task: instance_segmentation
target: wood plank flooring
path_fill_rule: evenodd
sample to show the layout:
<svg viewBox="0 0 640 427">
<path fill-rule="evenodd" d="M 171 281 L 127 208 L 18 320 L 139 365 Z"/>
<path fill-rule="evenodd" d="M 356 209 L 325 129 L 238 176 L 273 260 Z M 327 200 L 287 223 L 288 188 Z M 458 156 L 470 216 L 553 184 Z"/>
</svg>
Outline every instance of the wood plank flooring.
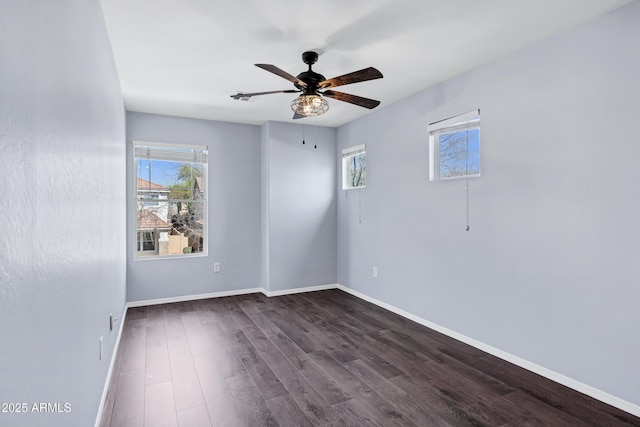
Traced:
<svg viewBox="0 0 640 427">
<path fill-rule="evenodd" d="M 257 294 L 202 300 L 129 309 L 126 319 L 100 426 L 194 427 L 209 426 L 523 426 L 640 426 L 640 419 L 466 345 L 338 290 L 332 290 L 270 298 Z"/>
</svg>

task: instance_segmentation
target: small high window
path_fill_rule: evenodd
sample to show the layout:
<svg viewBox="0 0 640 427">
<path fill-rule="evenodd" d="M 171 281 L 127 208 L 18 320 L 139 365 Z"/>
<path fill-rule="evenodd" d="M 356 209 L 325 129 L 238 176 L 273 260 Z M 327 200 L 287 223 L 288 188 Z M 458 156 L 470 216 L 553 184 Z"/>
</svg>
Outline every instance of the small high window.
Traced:
<svg viewBox="0 0 640 427">
<path fill-rule="evenodd" d="M 366 157 L 365 144 L 352 147 L 342 150 L 343 182 L 342 188 L 346 190 L 366 187 Z"/>
<path fill-rule="evenodd" d="M 155 258 L 159 257 L 205 255 L 207 246 L 206 232 L 207 206 L 206 178 L 207 174 L 207 147 L 157 143 L 134 142 L 136 208 L 135 213 L 136 229 L 135 258 Z"/>
<path fill-rule="evenodd" d="M 433 123 L 428 126 L 429 136 L 430 164 L 430 181 L 459 178 L 480 177 L 480 118 L 479 109 L 472 112 Z"/>
</svg>

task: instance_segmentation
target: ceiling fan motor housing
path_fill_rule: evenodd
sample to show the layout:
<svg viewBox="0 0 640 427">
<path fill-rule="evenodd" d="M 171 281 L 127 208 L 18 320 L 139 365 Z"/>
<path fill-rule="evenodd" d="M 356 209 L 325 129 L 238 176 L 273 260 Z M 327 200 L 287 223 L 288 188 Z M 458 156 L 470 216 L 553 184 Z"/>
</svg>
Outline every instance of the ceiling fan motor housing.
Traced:
<svg viewBox="0 0 640 427">
<path fill-rule="evenodd" d="M 307 84 L 306 88 L 295 83 L 294 84 L 297 88 L 302 90 L 306 92 L 311 92 L 315 93 L 319 87 L 319 83 L 326 80 L 324 76 L 313 71 L 309 70 L 301 73 L 295 77 Z"/>
<path fill-rule="evenodd" d="M 318 53 L 311 51 L 307 51 L 302 54 L 302 58 L 304 63 L 309 65 L 309 69 L 303 72 L 296 76 L 296 78 L 306 83 L 307 87 L 306 88 L 296 83 L 293 84 L 299 89 L 303 90 L 305 94 L 316 94 L 319 87 L 319 83 L 327 79 L 322 75 L 311 70 L 312 64 L 316 63 L 318 58 Z"/>
</svg>

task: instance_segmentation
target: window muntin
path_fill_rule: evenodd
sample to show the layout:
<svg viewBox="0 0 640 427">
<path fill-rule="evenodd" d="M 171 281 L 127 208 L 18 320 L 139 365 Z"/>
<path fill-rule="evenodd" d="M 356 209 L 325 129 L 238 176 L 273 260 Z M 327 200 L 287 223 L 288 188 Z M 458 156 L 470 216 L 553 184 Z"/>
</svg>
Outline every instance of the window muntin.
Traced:
<svg viewBox="0 0 640 427">
<path fill-rule="evenodd" d="M 206 179 L 207 173 L 207 147 L 134 142 L 134 156 L 136 172 L 135 184 L 136 198 L 136 258 L 155 258 L 175 256 L 189 256 L 206 255 L 207 245 L 206 233 L 207 205 Z"/>
<path fill-rule="evenodd" d="M 460 178 L 480 177 L 480 121 L 479 110 L 472 112 L 434 123 L 429 125 L 430 171 L 430 181 Z"/>
<path fill-rule="evenodd" d="M 342 154 L 343 178 L 343 184 L 342 188 L 346 190 L 366 187 L 366 149 L 365 144 L 344 149 Z"/>
</svg>

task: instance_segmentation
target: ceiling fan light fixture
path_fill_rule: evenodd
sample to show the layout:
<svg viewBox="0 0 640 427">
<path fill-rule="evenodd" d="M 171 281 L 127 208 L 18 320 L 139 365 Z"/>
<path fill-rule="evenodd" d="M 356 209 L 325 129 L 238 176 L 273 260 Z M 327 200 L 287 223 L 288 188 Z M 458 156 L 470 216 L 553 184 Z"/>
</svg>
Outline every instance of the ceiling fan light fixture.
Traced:
<svg viewBox="0 0 640 427">
<path fill-rule="evenodd" d="M 321 115 L 327 112 L 329 108 L 329 103 L 318 94 L 303 94 L 294 99 L 291 104 L 291 108 L 296 114 L 307 117 Z"/>
</svg>

